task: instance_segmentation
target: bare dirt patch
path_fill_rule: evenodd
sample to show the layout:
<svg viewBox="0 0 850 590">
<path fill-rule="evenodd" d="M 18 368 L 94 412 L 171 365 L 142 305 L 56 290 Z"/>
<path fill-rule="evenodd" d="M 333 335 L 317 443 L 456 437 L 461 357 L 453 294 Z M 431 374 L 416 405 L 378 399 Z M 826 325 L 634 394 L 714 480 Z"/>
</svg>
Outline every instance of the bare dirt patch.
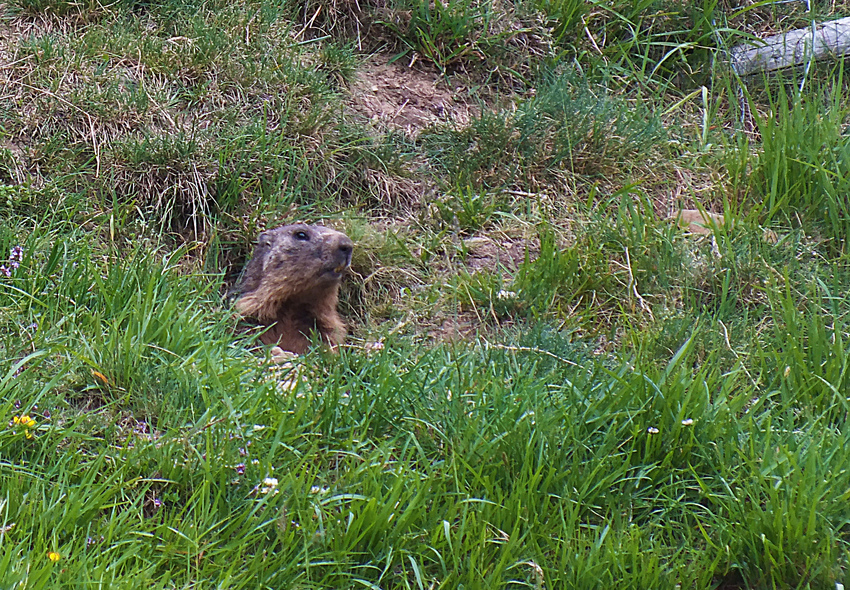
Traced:
<svg viewBox="0 0 850 590">
<path fill-rule="evenodd" d="M 515 239 L 506 237 L 502 239 L 490 236 L 477 236 L 466 240 L 464 244 L 467 249 L 466 267 L 472 272 L 476 272 L 484 270 L 494 271 L 502 267 L 510 271 L 516 271 L 527 256 L 533 261 L 539 253 L 540 244 L 538 239 Z"/>
<path fill-rule="evenodd" d="M 362 66 L 351 88 L 350 110 L 366 118 L 379 130 L 401 130 L 413 136 L 417 135 L 422 129 L 439 122 L 447 121 L 459 126 L 465 126 L 478 110 L 458 95 L 465 89 L 461 86 L 453 88 L 449 81 L 443 80 L 435 69 L 425 65 L 414 64 L 411 68 L 407 63 L 397 61 L 390 63 L 390 55 L 374 55 Z"/>
</svg>

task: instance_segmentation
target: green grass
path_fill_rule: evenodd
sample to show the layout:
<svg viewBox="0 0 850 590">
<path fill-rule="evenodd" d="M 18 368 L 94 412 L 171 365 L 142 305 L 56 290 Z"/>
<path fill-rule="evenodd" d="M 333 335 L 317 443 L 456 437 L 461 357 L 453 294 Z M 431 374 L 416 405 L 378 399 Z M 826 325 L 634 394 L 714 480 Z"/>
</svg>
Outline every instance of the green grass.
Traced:
<svg viewBox="0 0 850 590">
<path fill-rule="evenodd" d="M 449 127 L 437 128 L 423 138 L 426 147 L 438 169 L 462 186 L 470 185 L 492 188 L 514 185 L 534 187 L 538 184 L 556 184 L 566 173 L 592 177 L 607 174 L 621 167 L 627 167 L 632 159 L 652 157 L 657 145 L 663 142 L 665 133 L 658 119 L 640 102 L 608 97 L 603 88 L 593 88 L 588 82 L 569 72 L 544 75 L 533 96 L 505 111 L 484 111 L 466 127 L 460 130 Z"/>
<path fill-rule="evenodd" d="M 807 25 L 799 7 L 758 5 L 736 12 L 722 3 L 481 1 L 360 3 L 279 1 L 82 3 L 15 0 L 0 7 L 0 587 L 489 589 L 632 588 L 831 588 L 850 583 L 850 441 L 848 435 L 850 272 L 847 255 L 846 84 L 840 64 L 816 64 L 800 91 L 800 71 L 740 82 L 725 71 L 719 49 L 751 35 Z M 357 244 L 339 304 L 350 334 L 338 355 L 316 349 L 287 366 L 271 366 L 268 351 L 239 323 L 228 296 L 260 230 L 294 220 L 325 223 L 346 232 Z M 681 208 L 703 208 L 726 217 L 710 236 L 691 235 L 667 218 Z M 402 101 L 370 118 L 365 98 L 386 98 L 403 88 Z M 846 5 L 816 6 L 818 18 L 846 16 Z M 410 110 L 434 116 L 415 124 Z"/>
<path fill-rule="evenodd" d="M 810 318 L 779 301 L 776 311 L 797 338 L 788 360 L 766 358 L 722 372 L 711 355 L 698 360 L 693 353 L 702 335 L 698 325 L 664 368 L 642 358 L 595 360 L 569 337 L 538 334 L 525 342 L 557 350 L 558 359 L 522 348 L 444 347 L 421 352 L 398 339 L 373 358 L 351 350 L 332 360 L 310 355 L 303 364 L 310 377 L 293 389 L 277 386 L 217 323 L 205 323 L 202 298 L 182 314 L 170 310 L 171 295 L 160 288 L 173 270 L 141 259 L 114 266 L 104 282 L 116 299 L 96 290 L 81 312 L 64 311 L 70 328 L 56 328 L 44 316 L 34 341 L 44 353 L 21 357 L 22 373 L 7 365 L 3 382 L 5 418 L 28 413 L 39 423 L 31 440 L 14 426 L 4 430 L 4 527 L 5 580 L 36 586 L 75 583 L 95 576 L 109 585 L 137 584 L 140 576 L 175 586 L 226 580 L 231 587 L 248 586 L 432 585 L 486 587 L 516 584 L 582 586 L 620 582 L 632 587 L 710 584 L 734 570 L 752 585 L 824 583 L 835 578 L 841 553 L 838 530 L 846 516 L 847 472 L 829 467 L 847 461 L 848 443 L 840 425 L 846 410 L 846 347 L 819 314 Z M 80 295 L 79 275 L 60 281 L 60 299 Z M 267 475 L 277 479 L 277 491 L 264 494 L 256 488 Z M 83 341 L 68 346 L 58 333 L 75 331 Z M 830 368 L 822 383 L 810 376 L 825 361 Z M 4 294 L 5 308 L 24 307 L 13 295 Z M 46 560 L 50 549 L 64 556 L 56 566 Z M 797 357 L 792 374 L 775 369 Z M 167 327 L 157 325 L 161 312 L 173 320 Z M 83 249 L 76 261 L 83 267 L 89 253 Z M 763 386 L 751 380 L 761 369 Z"/>
</svg>

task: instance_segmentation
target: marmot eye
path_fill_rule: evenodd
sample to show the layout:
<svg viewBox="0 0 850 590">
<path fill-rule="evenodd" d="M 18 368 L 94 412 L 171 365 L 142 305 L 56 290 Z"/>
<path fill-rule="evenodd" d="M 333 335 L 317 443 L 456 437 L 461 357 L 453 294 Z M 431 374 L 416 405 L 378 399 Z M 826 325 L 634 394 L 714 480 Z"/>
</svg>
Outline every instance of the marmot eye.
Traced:
<svg viewBox="0 0 850 590">
<path fill-rule="evenodd" d="M 296 239 L 302 241 L 308 241 L 309 239 L 309 235 L 304 231 L 298 231 L 293 234 L 295 238 Z"/>
</svg>

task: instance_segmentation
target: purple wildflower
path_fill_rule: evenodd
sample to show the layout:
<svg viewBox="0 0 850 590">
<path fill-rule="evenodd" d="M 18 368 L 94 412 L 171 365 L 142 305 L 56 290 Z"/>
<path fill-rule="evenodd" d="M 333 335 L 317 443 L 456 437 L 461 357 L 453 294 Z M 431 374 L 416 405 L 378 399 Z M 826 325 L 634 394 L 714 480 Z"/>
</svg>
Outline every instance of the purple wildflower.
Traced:
<svg viewBox="0 0 850 590">
<path fill-rule="evenodd" d="M 241 463 L 235 466 L 236 471 L 239 475 L 243 475 L 245 473 L 245 469 L 246 467 L 244 463 Z"/>
<path fill-rule="evenodd" d="M 9 260 L 14 262 L 18 262 L 22 261 L 23 255 L 23 248 L 19 245 L 11 248 Z"/>
<path fill-rule="evenodd" d="M 11 270 L 4 265 L 0 265 L 0 274 L 4 274 L 7 278 L 11 278 Z"/>
</svg>

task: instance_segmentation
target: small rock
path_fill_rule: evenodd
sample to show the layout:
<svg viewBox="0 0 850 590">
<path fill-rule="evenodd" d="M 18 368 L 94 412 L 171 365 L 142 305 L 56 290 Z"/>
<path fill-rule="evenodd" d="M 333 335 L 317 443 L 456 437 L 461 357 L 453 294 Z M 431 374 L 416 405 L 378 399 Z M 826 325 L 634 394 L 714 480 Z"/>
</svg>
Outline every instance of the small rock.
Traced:
<svg viewBox="0 0 850 590">
<path fill-rule="evenodd" d="M 270 352 L 271 359 L 274 364 L 282 364 L 287 363 L 298 356 L 298 355 L 292 352 L 283 350 L 280 346 L 273 346 Z"/>
<path fill-rule="evenodd" d="M 725 226 L 725 220 L 723 215 L 695 209 L 686 209 L 679 211 L 670 218 L 677 221 L 679 226 L 685 228 L 691 233 L 702 235 L 708 235 L 712 233 L 716 225 L 717 229 Z"/>
<path fill-rule="evenodd" d="M 481 247 L 490 243 L 492 241 L 488 238 L 484 237 L 472 237 L 464 240 L 463 242 L 468 251 L 472 252 Z"/>
</svg>

